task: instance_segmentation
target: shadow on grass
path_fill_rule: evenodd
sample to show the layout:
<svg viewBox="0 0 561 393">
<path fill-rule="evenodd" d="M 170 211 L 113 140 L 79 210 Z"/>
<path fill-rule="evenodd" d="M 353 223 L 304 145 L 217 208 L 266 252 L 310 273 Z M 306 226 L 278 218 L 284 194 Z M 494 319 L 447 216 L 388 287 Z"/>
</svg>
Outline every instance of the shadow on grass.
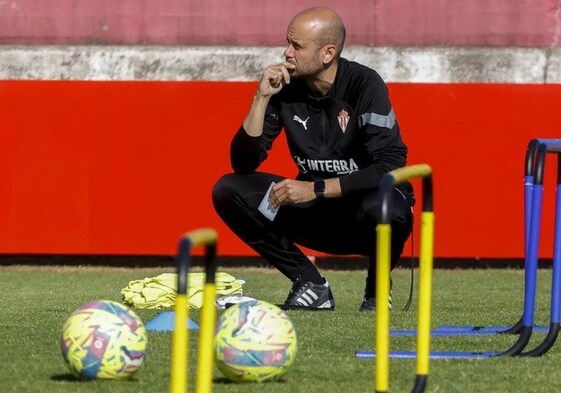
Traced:
<svg viewBox="0 0 561 393">
<path fill-rule="evenodd" d="M 281 380 L 268 381 L 262 382 L 236 382 L 224 377 L 213 378 L 213 382 L 219 384 L 227 384 L 225 385 L 232 384 L 240 385 L 245 384 L 243 385 L 250 384 L 257 384 L 261 385 L 270 384 L 285 383 L 285 381 L 281 379 Z"/>
<path fill-rule="evenodd" d="M 60 382 L 62 381 L 67 382 L 91 382 L 86 380 L 81 379 L 70 373 L 65 373 L 67 374 L 60 374 L 54 375 L 50 377 L 50 380 Z"/>
<path fill-rule="evenodd" d="M 93 380 L 83 379 L 78 377 L 73 374 L 69 373 L 63 374 L 57 374 L 50 377 L 50 381 L 61 382 L 69 382 L 88 383 L 92 383 L 98 381 L 107 381 L 111 382 L 115 380 L 105 379 L 91 379 Z M 122 382 L 135 382 L 139 381 L 135 378 L 125 378 L 118 381 Z"/>
</svg>

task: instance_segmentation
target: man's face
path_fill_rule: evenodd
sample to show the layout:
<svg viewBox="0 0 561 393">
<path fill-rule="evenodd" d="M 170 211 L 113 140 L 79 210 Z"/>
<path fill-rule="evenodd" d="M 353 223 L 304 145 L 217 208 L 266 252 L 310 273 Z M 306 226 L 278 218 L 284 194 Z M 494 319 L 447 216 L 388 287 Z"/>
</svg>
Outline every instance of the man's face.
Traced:
<svg viewBox="0 0 561 393">
<path fill-rule="evenodd" d="M 287 46 L 284 51 L 284 55 L 287 62 L 293 64 L 297 67 L 292 74 L 293 77 L 304 77 L 314 76 L 320 73 L 323 69 L 323 63 L 321 60 L 321 48 L 317 48 L 315 37 L 317 33 L 314 28 L 313 23 L 300 21 L 296 18 L 289 26 L 287 32 Z"/>
</svg>

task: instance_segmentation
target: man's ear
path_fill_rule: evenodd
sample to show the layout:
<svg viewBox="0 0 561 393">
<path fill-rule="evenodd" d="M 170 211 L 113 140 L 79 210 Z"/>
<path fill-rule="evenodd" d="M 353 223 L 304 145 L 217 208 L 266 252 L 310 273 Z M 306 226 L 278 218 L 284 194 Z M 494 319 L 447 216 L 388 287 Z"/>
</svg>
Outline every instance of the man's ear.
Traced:
<svg viewBox="0 0 561 393">
<path fill-rule="evenodd" d="M 332 44 L 328 44 L 327 46 L 326 44 L 322 50 L 322 60 L 324 64 L 328 64 L 332 62 L 335 57 L 336 51 L 336 46 Z"/>
</svg>

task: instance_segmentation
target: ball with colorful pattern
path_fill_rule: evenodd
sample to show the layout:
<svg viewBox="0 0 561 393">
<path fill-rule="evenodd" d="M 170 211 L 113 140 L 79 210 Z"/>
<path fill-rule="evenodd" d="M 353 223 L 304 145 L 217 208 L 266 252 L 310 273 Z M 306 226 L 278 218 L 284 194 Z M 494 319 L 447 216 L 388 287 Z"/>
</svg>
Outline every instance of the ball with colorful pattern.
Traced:
<svg viewBox="0 0 561 393">
<path fill-rule="evenodd" d="M 131 377 L 143 363 L 146 355 L 147 335 L 143 322 L 132 310 L 117 302 L 105 300 L 99 300 L 84 304 L 71 314 L 65 322 L 60 342 L 60 346 L 63 357 L 69 369 L 73 374 L 81 379 L 89 380 L 98 379 L 125 379 Z"/>
<path fill-rule="evenodd" d="M 277 380 L 283 376 L 294 362 L 297 349 L 297 341 L 295 328 L 289 316 L 277 306 L 260 300 L 250 300 L 232 306 L 226 310 L 218 320 L 215 338 L 215 359 L 217 367 L 227 378 L 235 382 L 263 382 Z"/>
</svg>

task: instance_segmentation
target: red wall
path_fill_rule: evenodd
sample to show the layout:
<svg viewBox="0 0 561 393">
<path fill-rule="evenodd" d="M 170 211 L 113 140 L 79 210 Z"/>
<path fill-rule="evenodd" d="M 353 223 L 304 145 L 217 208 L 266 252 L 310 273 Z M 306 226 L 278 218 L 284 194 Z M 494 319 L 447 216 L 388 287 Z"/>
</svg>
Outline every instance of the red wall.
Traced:
<svg viewBox="0 0 561 393">
<path fill-rule="evenodd" d="M 219 233 L 219 252 L 223 255 L 244 255 L 253 253 L 227 230 L 214 213 L 210 201 L 211 188 L 218 177 L 229 169 L 229 140 L 242 120 L 255 88 L 255 83 L 198 82 L 63 82 L 0 81 L 0 180 L 0 253 L 113 254 L 170 255 L 174 253 L 177 239 L 183 232 L 205 226 L 215 227 Z M 433 167 L 435 187 L 436 236 L 435 257 L 523 257 L 523 162 L 527 143 L 532 137 L 559 138 L 561 85 L 409 84 L 390 84 L 390 92 L 404 138 L 410 149 L 409 163 L 428 163 Z M 543 240 L 540 256 L 551 257 L 554 174 L 553 157 L 547 160 Z M 295 172 L 287 158 L 284 143 L 277 143 L 265 168 L 289 175 Z"/>
<path fill-rule="evenodd" d="M 145 44 L 200 45 L 284 45 L 286 28 L 293 15 L 305 8 L 319 5 L 316 0 L 271 0 L 249 1 L 195 0 L 12 0 L 0 2 L 0 44 Z M 348 29 L 348 44 L 424 46 L 439 45 L 466 46 L 511 46 L 558 47 L 561 42 L 559 4 L 557 0 L 520 1 L 504 0 L 458 0 L 436 1 L 400 0 L 372 0 L 355 3 L 344 0 L 324 0 L 320 4 L 331 7 L 340 13 Z"/>
</svg>

